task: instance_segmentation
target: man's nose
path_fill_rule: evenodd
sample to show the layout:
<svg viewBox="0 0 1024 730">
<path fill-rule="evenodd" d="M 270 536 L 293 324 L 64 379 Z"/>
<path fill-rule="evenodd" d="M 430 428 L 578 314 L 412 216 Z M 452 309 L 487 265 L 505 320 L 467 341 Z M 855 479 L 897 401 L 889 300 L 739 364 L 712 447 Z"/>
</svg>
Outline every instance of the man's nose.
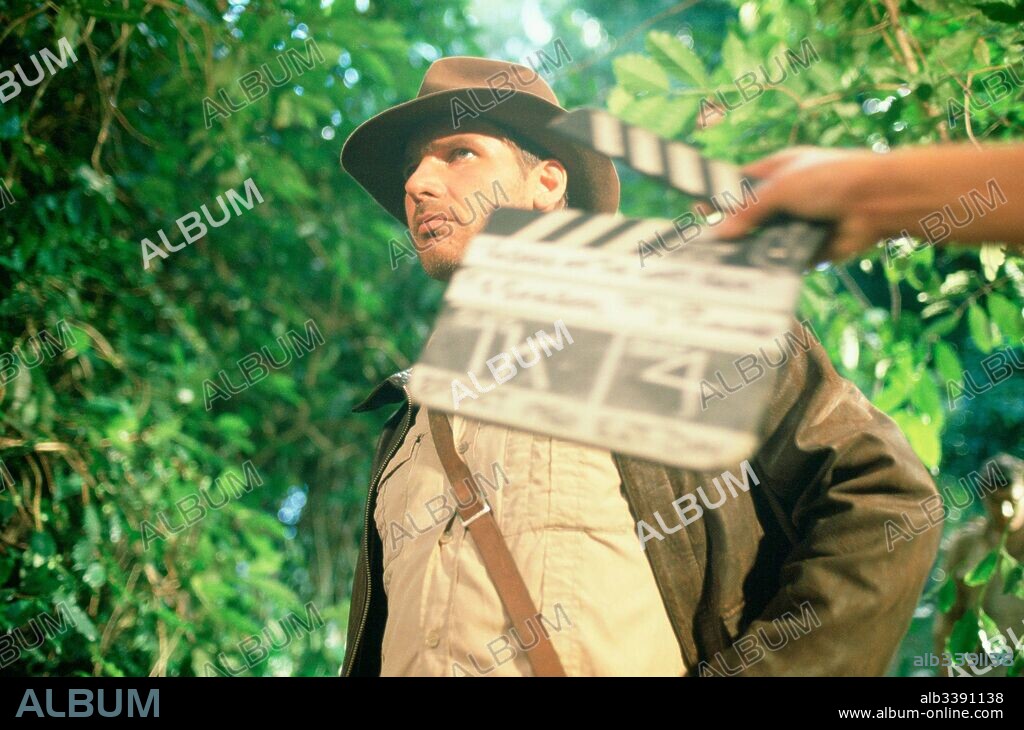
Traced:
<svg viewBox="0 0 1024 730">
<path fill-rule="evenodd" d="M 443 190 L 443 184 L 439 175 L 439 162 L 428 156 L 421 161 L 406 181 L 405 188 L 408 195 L 418 204 L 424 197 L 441 197 Z"/>
</svg>

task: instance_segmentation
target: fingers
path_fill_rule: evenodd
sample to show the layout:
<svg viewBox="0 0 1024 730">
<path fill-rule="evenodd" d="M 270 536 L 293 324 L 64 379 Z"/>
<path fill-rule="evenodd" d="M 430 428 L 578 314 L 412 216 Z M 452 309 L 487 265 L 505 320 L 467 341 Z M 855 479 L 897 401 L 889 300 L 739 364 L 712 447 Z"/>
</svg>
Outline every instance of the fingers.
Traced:
<svg viewBox="0 0 1024 730">
<path fill-rule="evenodd" d="M 722 238 L 733 238 L 744 235 L 778 210 L 774 192 L 775 186 L 770 183 L 764 183 L 754 189 L 755 200 L 743 208 L 733 208 L 733 212 L 724 212 L 724 218 L 716 227 L 716 234 Z"/>
<path fill-rule="evenodd" d="M 855 253 L 849 242 L 842 240 L 836 237 L 824 244 L 815 254 L 810 263 L 810 266 L 815 267 L 825 263 L 839 264 L 852 257 Z"/>
<path fill-rule="evenodd" d="M 797 162 L 801 158 L 819 155 L 823 153 L 822 149 L 810 146 L 798 146 L 781 151 L 741 167 L 743 176 L 765 180 L 754 189 L 756 202 L 741 210 L 726 214 L 725 218 L 718 226 L 717 234 L 723 238 L 734 238 L 745 234 L 779 209 L 779 204 L 775 199 L 775 186 L 770 178 Z"/>
<path fill-rule="evenodd" d="M 818 153 L 821 149 L 806 145 L 786 149 L 756 161 L 749 163 L 741 168 L 741 173 L 748 177 L 765 178 L 769 177 L 782 167 L 786 166 L 802 155 Z"/>
<path fill-rule="evenodd" d="M 856 224 L 840 224 L 834 231 L 831 237 L 814 256 L 811 264 L 816 265 L 827 262 L 840 263 L 860 256 L 872 249 L 879 238 L 867 228 Z"/>
</svg>

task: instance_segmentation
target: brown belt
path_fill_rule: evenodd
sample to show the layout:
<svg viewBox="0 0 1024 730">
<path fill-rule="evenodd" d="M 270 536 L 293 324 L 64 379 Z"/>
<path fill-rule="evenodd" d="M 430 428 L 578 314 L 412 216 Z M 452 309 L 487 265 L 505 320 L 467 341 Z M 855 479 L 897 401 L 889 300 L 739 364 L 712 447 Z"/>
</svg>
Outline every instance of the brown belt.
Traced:
<svg viewBox="0 0 1024 730">
<path fill-rule="evenodd" d="M 447 414 L 428 411 L 429 426 L 438 456 L 454 492 L 458 512 L 463 524 L 469 531 L 482 557 L 484 565 L 497 590 L 500 599 L 521 639 L 533 620 L 535 625 L 532 632 L 538 640 L 526 653 L 536 676 L 565 676 L 565 672 L 546 632 L 540 624 L 540 613 L 536 611 L 524 581 L 499 530 L 490 507 L 477 486 L 469 469 L 455 451 L 452 430 Z"/>
</svg>

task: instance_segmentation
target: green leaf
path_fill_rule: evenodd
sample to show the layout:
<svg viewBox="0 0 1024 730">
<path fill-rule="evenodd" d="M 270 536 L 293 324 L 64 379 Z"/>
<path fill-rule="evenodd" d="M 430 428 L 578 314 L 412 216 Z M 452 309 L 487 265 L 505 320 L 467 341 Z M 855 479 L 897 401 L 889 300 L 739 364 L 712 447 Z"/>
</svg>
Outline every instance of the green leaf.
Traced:
<svg viewBox="0 0 1024 730">
<path fill-rule="evenodd" d="M 939 38 L 932 48 L 930 55 L 935 59 L 941 59 L 954 68 L 959 69 L 964 67 L 971 59 L 971 48 L 977 36 L 973 33 L 951 33 L 943 37 Z"/>
<path fill-rule="evenodd" d="M 1007 672 L 1007 676 L 1012 677 L 1017 677 L 1024 674 L 1024 647 L 1018 649 L 1013 663 Z"/>
<path fill-rule="evenodd" d="M 259 384 L 267 393 L 278 396 L 286 400 L 293 405 L 298 405 L 303 401 L 296 391 L 296 382 L 294 378 L 288 377 L 277 372 L 273 372 Z"/>
<path fill-rule="evenodd" d="M 606 105 L 609 112 L 615 116 L 625 119 L 624 111 L 635 101 L 635 98 L 621 86 L 617 85 L 609 91 L 606 101 Z"/>
<path fill-rule="evenodd" d="M 83 581 L 91 587 L 97 589 L 105 583 L 106 579 L 106 574 L 102 565 L 98 563 L 93 563 L 88 567 L 83 576 Z"/>
<path fill-rule="evenodd" d="M 84 528 L 89 541 L 93 544 L 99 543 L 101 539 L 101 524 L 99 514 L 95 506 L 91 503 L 84 509 Z"/>
<path fill-rule="evenodd" d="M 993 341 L 991 333 L 991 328 L 989 320 L 985 312 L 976 302 L 972 302 L 968 309 L 968 324 L 972 339 L 979 350 L 986 354 L 990 353 L 993 348 Z"/>
<path fill-rule="evenodd" d="M 991 578 L 995 572 L 998 561 L 998 551 L 990 551 L 964 578 L 965 585 L 972 587 L 976 587 L 986 584 Z"/>
<path fill-rule="evenodd" d="M 937 606 L 940 612 L 944 613 L 948 613 L 955 604 L 957 595 L 957 583 L 951 575 L 942 585 L 938 593 L 937 600 Z"/>
<path fill-rule="evenodd" d="M 654 96 L 638 99 L 631 96 L 620 87 L 616 87 L 609 95 L 609 109 L 625 121 L 648 129 L 658 135 L 670 139 L 676 137 L 693 118 L 698 102 L 692 99 L 672 100 L 665 96 Z"/>
<path fill-rule="evenodd" d="M 993 645 L 993 640 L 1002 638 L 1000 630 L 995 621 L 983 610 L 979 608 L 979 621 L 980 627 L 979 636 L 983 651 L 990 654 L 996 653 L 997 647 Z"/>
<path fill-rule="evenodd" d="M 251 431 L 250 425 L 239 415 L 232 413 L 224 413 L 217 417 L 215 421 L 216 426 L 221 432 L 227 436 L 248 436 Z"/>
<path fill-rule="evenodd" d="M 664 69 L 650 57 L 637 54 L 628 54 L 616 58 L 613 62 L 613 68 L 617 82 L 628 92 L 632 94 L 665 93 L 669 91 L 670 83 L 668 76 Z"/>
<path fill-rule="evenodd" d="M 79 35 L 80 25 L 75 13 L 65 7 L 59 11 L 54 22 L 54 26 L 57 36 L 66 38 L 72 47 L 77 47 L 79 40 Z"/>
<path fill-rule="evenodd" d="M 393 70 L 389 65 L 389 59 L 379 54 L 367 53 L 360 57 L 360 65 L 365 68 L 366 74 L 370 76 L 375 82 L 387 87 L 391 87 L 395 84 Z M 326 59 L 333 60 L 337 58 L 337 53 L 330 55 L 320 44 L 321 51 Z M 542 73 L 547 67 L 545 61 L 543 66 L 540 63 Z"/>
<path fill-rule="evenodd" d="M 734 33 L 730 32 L 726 37 L 722 46 L 722 52 L 723 66 L 731 75 L 735 76 L 757 67 L 760 61 L 750 54 L 746 46 Z"/>
<path fill-rule="evenodd" d="M 934 380 L 928 371 L 923 371 L 920 376 L 910 395 L 911 401 L 917 410 L 928 415 L 933 420 L 941 420 L 943 416 L 942 396 Z"/>
<path fill-rule="evenodd" d="M 1002 23 L 1015 25 L 1024 22 L 1024 4 L 1020 4 L 1015 7 L 1004 3 L 987 3 L 974 6 L 979 10 L 988 18 Z"/>
<path fill-rule="evenodd" d="M 152 427 L 146 430 L 144 437 L 145 442 L 152 447 L 157 447 L 171 441 L 181 433 L 182 422 L 182 418 L 168 418 L 157 423 Z"/>
<path fill-rule="evenodd" d="M 933 346 L 933 356 L 936 370 L 945 382 L 951 382 L 962 383 L 963 379 L 963 370 L 956 352 L 952 346 L 945 341 L 939 340 Z"/>
<path fill-rule="evenodd" d="M 979 645 L 979 618 L 973 609 L 968 609 L 965 613 L 954 625 L 949 638 L 949 652 L 954 653 L 968 653 L 975 652 Z"/>
<path fill-rule="evenodd" d="M 284 129 L 290 126 L 295 122 L 296 116 L 296 107 L 297 103 L 291 95 L 282 95 L 277 98 L 276 110 L 272 122 L 275 129 Z"/>
<path fill-rule="evenodd" d="M 928 337 L 934 336 L 941 337 L 945 337 L 952 333 L 956 328 L 959 323 L 961 316 L 958 312 L 937 319 L 928 324 L 923 331 L 923 336 Z"/>
<path fill-rule="evenodd" d="M 1024 599 L 1024 564 L 1018 564 L 1010 570 L 1004 582 L 1003 589 L 1003 593 Z"/>
<path fill-rule="evenodd" d="M 76 630 L 80 634 L 89 642 L 93 642 L 97 640 L 98 636 L 95 626 L 85 612 L 76 604 L 70 600 L 64 599 L 69 614 Z"/>
<path fill-rule="evenodd" d="M 4 557 L 0 556 L 0 587 L 2 587 L 14 570 L 15 562 L 14 557 Z"/>
<path fill-rule="evenodd" d="M 999 573 L 1000 577 L 1005 581 L 1013 570 L 1020 565 L 1016 558 L 1003 547 L 1000 550 Z"/>
<path fill-rule="evenodd" d="M 991 66 L 992 62 L 991 53 L 988 44 L 984 38 L 979 38 L 972 47 L 972 54 L 978 66 Z"/>
<path fill-rule="evenodd" d="M 707 73 L 702 62 L 694 52 L 677 38 L 666 32 L 660 31 L 651 31 L 646 38 L 646 47 L 662 68 L 666 68 L 677 77 L 695 87 L 706 88 L 708 84 Z"/>
<path fill-rule="evenodd" d="M 897 408 L 904 403 L 909 396 L 915 384 L 908 373 L 894 368 L 889 374 L 884 387 L 873 399 L 873 404 L 882 411 L 891 414 Z"/>
<path fill-rule="evenodd" d="M 69 328 L 73 337 L 75 342 L 74 348 L 79 354 L 87 352 L 93 349 L 92 340 L 91 336 L 86 331 L 75 326 L 70 326 Z"/>
<path fill-rule="evenodd" d="M 255 446 L 248 438 L 252 428 L 241 416 L 231 413 L 225 413 L 218 417 L 215 422 L 218 429 L 222 434 L 227 442 L 234 446 L 244 453 L 249 453 L 255 450 Z"/>
<path fill-rule="evenodd" d="M 892 414 L 893 420 L 898 424 L 910 443 L 915 452 L 924 464 L 930 468 L 937 468 L 941 460 L 942 448 L 940 436 L 941 422 L 933 421 L 926 423 L 920 416 L 914 415 L 906 411 L 900 411 Z"/>
<path fill-rule="evenodd" d="M 1024 335 L 1024 319 L 1020 305 L 1013 303 L 1003 295 L 994 292 L 987 295 L 987 308 L 992 321 L 1007 338 L 1019 341 Z"/>
<path fill-rule="evenodd" d="M 45 532 L 34 532 L 29 541 L 29 545 L 33 552 L 45 558 L 52 556 L 56 553 L 56 544 L 52 536 Z"/>
<path fill-rule="evenodd" d="M 143 17 L 142 12 L 144 8 L 140 7 L 136 10 L 124 9 L 120 0 L 79 0 L 81 8 L 84 14 L 111 21 L 130 23 L 137 23 L 142 21 Z M 144 4 L 136 2 L 137 6 Z"/>
<path fill-rule="evenodd" d="M 83 538 L 77 542 L 72 549 L 73 568 L 81 570 L 87 568 L 90 563 L 95 557 L 93 546 L 87 539 Z"/>
</svg>

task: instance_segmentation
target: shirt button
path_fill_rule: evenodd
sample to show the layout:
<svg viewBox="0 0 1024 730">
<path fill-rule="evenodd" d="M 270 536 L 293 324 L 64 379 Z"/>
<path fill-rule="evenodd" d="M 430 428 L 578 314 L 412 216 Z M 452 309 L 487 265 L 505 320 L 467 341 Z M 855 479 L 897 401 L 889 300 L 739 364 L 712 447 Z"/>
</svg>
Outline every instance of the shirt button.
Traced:
<svg viewBox="0 0 1024 730">
<path fill-rule="evenodd" d="M 425 641 L 426 645 L 430 648 L 435 648 L 439 645 L 440 641 L 440 637 L 438 631 L 430 631 L 426 636 Z"/>
<path fill-rule="evenodd" d="M 469 448 L 469 444 L 465 441 L 461 441 L 457 446 L 457 450 L 459 454 L 465 454 Z"/>
<path fill-rule="evenodd" d="M 452 540 L 452 533 L 448 531 L 444 531 L 441 536 L 439 540 L 439 544 L 444 545 L 448 543 Z"/>
</svg>

